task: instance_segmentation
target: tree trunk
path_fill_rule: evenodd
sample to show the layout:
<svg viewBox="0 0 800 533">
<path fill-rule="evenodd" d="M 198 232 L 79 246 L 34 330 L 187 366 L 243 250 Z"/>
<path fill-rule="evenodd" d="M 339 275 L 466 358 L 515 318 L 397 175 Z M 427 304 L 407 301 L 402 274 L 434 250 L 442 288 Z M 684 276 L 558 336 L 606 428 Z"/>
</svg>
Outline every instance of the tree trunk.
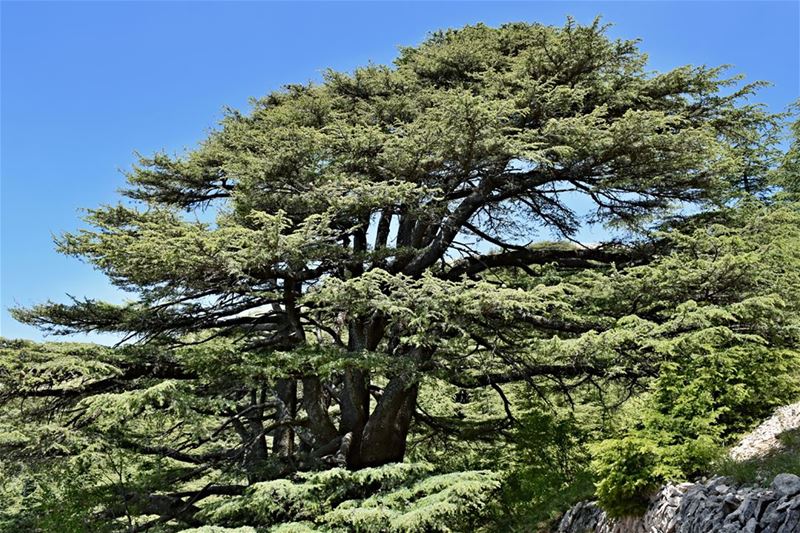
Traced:
<svg viewBox="0 0 800 533">
<path fill-rule="evenodd" d="M 276 388 L 277 396 L 280 401 L 278 409 L 277 418 L 277 422 L 288 422 L 295 418 L 297 409 L 297 384 L 295 379 L 279 379 Z M 275 429 L 273 435 L 273 453 L 280 457 L 288 457 L 292 455 L 294 451 L 294 429 L 290 426 L 284 426 Z"/>
<path fill-rule="evenodd" d="M 308 415 L 310 428 L 317 446 L 327 444 L 337 436 L 337 431 L 328 414 L 327 407 L 324 396 L 321 381 L 316 377 L 309 377 L 302 380 L 303 392 L 303 407 Z"/>
<path fill-rule="evenodd" d="M 380 400 L 365 426 L 356 453 L 351 453 L 350 468 L 357 468 L 377 466 L 389 463 L 402 461 L 406 450 L 406 443 L 412 417 L 415 409 L 418 390 L 418 385 L 409 375 L 404 375 L 393 378 L 386 387 Z"/>
<path fill-rule="evenodd" d="M 347 463 L 358 462 L 356 457 L 360 444 L 362 433 L 367 422 L 369 414 L 369 393 L 368 389 L 369 379 L 365 371 L 357 369 L 345 369 L 340 401 L 341 409 L 341 422 L 339 434 L 344 436 L 351 433 L 351 442 L 348 448 Z"/>
</svg>

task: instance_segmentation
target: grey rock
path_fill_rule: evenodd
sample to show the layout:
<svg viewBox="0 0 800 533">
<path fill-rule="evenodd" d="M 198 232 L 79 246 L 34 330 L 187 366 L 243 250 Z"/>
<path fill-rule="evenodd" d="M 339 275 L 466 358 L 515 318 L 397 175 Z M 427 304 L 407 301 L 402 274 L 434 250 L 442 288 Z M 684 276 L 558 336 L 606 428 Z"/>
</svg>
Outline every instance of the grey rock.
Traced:
<svg viewBox="0 0 800 533">
<path fill-rule="evenodd" d="M 754 518 L 759 521 L 761 521 L 765 513 L 765 511 L 774 500 L 774 494 L 770 491 L 766 491 L 759 496 L 755 506 L 754 513 Z"/>
<path fill-rule="evenodd" d="M 797 533 L 800 529 L 800 511 L 794 510 L 790 510 L 786 515 L 785 521 L 781 527 L 780 533 Z"/>
<path fill-rule="evenodd" d="M 780 525 L 783 521 L 783 515 L 777 511 L 778 501 L 771 502 L 765 510 L 762 517 L 759 522 L 762 527 L 762 533 L 775 533 Z"/>
<path fill-rule="evenodd" d="M 741 502 L 737 495 L 729 493 L 724 498 L 722 502 L 722 507 L 725 512 L 725 514 L 729 514 L 735 511 L 739 506 Z"/>
<path fill-rule="evenodd" d="M 800 533 L 800 493 L 792 496 L 783 493 L 781 479 L 792 479 L 784 477 L 779 479 L 773 490 L 754 487 L 737 486 L 731 481 L 717 478 L 698 484 L 667 485 L 652 497 L 645 516 L 611 520 L 595 502 L 582 502 L 574 506 L 562 517 L 557 533 L 748 533 Z"/>
<path fill-rule="evenodd" d="M 756 499 L 749 495 L 747 495 L 735 513 L 739 513 L 738 519 L 742 524 L 746 523 L 750 518 L 752 518 L 755 512 L 756 503 Z"/>
<path fill-rule="evenodd" d="M 787 496 L 777 502 L 775 509 L 775 511 L 781 513 L 785 513 L 791 506 L 793 502 Z"/>
<path fill-rule="evenodd" d="M 772 486 L 775 491 L 783 495 L 789 496 L 793 496 L 796 494 L 800 494 L 800 479 L 797 475 L 786 473 L 776 475 L 772 483 Z"/>
</svg>

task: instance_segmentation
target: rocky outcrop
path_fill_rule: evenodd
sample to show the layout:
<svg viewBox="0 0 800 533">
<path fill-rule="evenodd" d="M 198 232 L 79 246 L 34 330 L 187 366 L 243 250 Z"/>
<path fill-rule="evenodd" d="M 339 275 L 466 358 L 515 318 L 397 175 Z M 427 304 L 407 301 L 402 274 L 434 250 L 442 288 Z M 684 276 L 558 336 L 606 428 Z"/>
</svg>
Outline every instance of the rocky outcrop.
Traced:
<svg viewBox="0 0 800 533">
<path fill-rule="evenodd" d="M 730 450 L 730 457 L 737 461 L 744 461 L 763 456 L 778 450 L 782 447 L 778 437 L 785 432 L 800 429 L 800 402 L 784 406 L 776 410 L 774 414 L 750 433 L 736 446 Z"/>
<path fill-rule="evenodd" d="M 653 497 L 646 513 L 641 517 L 630 517 L 622 519 L 611 519 L 593 502 L 583 502 L 573 507 L 564 515 L 557 529 L 558 533 L 793 533 L 800 533 L 800 477 L 792 474 L 781 474 L 776 476 L 769 489 L 750 487 L 735 487 L 727 478 L 715 478 L 705 483 L 687 483 L 666 486 Z"/>
</svg>

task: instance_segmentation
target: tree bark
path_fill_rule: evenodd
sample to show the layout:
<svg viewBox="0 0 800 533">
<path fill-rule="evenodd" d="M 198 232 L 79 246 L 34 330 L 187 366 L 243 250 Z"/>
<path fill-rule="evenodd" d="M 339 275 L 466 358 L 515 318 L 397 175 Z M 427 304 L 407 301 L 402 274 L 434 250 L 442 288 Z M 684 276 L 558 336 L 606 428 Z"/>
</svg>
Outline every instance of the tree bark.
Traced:
<svg viewBox="0 0 800 533">
<path fill-rule="evenodd" d="M 405 456 L 407 436 L 416 405 L 418 390 L 418 385 L 408 374 L 392 378 L 384 390 L 383 395 L 364 428 L 357 455 L 351 463 L 351 467 L 358 468 L 382 465 L 393 462 L 401 462 Z"/>
<path fill-rule="evenodd" d="M 297 382 L 293 379 L 279 379 L 276 388 L 277 396 L 280 401 L 278 409 L 277 418 L 277 422 L 286 422 L 295 418 L 297 410 Z M 281 457 L 290 457 L 294 452 L 294 431 L 292 427 L 287 425 L 276 428 L 273 434 L 273 453 Z"/>
<path fill-rule="evenodd" d="M 322 445 L 329 442 L 337 436 L 337 431 L 328 414 L 321 382 L 317 377 L 304 378 L 302 382 L 303 388 L 303 396 L 302 400 L 303 406 L 309 418 L 310 428 L 315 440 L 318 445 Z"/>
</svg>

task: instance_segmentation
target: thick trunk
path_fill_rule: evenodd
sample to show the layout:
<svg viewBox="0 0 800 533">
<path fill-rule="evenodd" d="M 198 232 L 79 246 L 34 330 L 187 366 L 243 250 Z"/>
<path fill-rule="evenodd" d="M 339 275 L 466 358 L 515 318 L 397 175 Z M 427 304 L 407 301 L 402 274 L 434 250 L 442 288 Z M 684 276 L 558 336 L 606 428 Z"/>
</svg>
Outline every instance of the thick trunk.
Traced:
<svg viewBox="0 0 800 533">
<path fill-rule="evenodd" d="M 277 422 L 286 422 L 295 418 L 297 409 L 297 384 L 295 380 L 291 379 L 279 379 L 276 387 L 277 396 L 280 402 L 278 407 Z M 290 426 L 282 426 L 274 430 L 273 437 L 273 453 L 281 457 L 290 457 L 294 452 L 294 429 Z"/>
<path fill-rule="evenodd" d="M 249 482 L 259 481 L 259 472 L 261 464 L 267 459 L 268 451 L 262 419 L 266 400 L 266 389 L 261 389 L 259 398 L 259 391 L 252 388 L 249 392 L 249 405 L 241 408 L 238 414 L 231 419 L 232 426 L 240 437 L 243 449 L 242 454 L 242 465 L 247 473 Z"/>
<path fill-rule="evenodd" d="M 241 458 L 241 465 L 247 474 L 248 483 L 253 483 L 260 481 L 259 472 L 263 463 L 266 459 L 268 454 L 266 441 L 263 435 L 254 435 L 252 430 L 248 429 L 242 421 L 238 419 L 233 419 L 231 423 L 241 440 L 243 448 L 243 452 Z"/>
<path fill-rule="evenodd" d="M 358 369 L 345 369 L 340 401 L 341 409 L 341 423 L 339 431 L 341 435 L 352 434 L 352 440 L 348 454 L 348 465 L 351 461 L 350 457 L 359 449 L 361 436 L 369 415 L 369 393 L 368 388 L 369 380 L 366 372 Z"/>
<path fill-rule="evenodd" d="M 401 462 L 405 456 L 407 438 L 412 417 L 415 409 L 418 390 L 418 384 L 409 376 L 399 376 L 392 379 L 386 387 L 380 400 L 365 426 L 355 454 L 351 449 L 349 467 L 356 468 L 378 466 L 392 462 Z"/>
<path fill-rule="evenodd" d="M 343 436 L 350 434 L 350 441 L 348 445 L 348 464 L 350 461 L 350 455 L 358 450 L 363 430 L 369 415 L 369 375 L 366 371 L 355 368 L 348 368 L 344 372 L 340 397 L 341 419 L 339 434 Z M 366 323 L 362 320 L 352 320 L 348 326 L 348 351 L 354 354 L 362 353 L 367 347 Z"/>
<path fill-rule="evenodd" d="M 337 431 L 328 414 L 328 407 L 324 395 L 321 381 L 317 377 L 304 378 L 302 382 L 303 388 L 303 407 L 308 415 L 310 428 L 316 444 L 321 445 L 327 444 L 337 436 Z"/>
</svg>

